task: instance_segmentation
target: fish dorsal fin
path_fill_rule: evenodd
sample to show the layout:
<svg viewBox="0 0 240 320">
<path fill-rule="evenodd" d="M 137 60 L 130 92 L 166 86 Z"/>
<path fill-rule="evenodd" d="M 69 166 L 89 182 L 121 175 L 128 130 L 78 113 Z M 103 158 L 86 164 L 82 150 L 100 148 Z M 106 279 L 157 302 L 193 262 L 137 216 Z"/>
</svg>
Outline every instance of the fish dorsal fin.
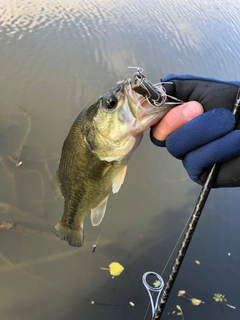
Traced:
<svg viewBox="0 0 240 320">
<path fill-rule="evenodd" d="M 113 181 L 112 190 L 113 193 L 117 193 L 119 190 L 124 181 L 127 169 L 127 166 L 124 166 Z"/>
<path fill-rule="evenodd" d="M 91 210 L 91 217 L 90 215 L 91 221 L 93 226 L 98 226 L 101 222 L 105 214 L 106 209 L 107 205 L 108 195 L 96 208 L 92 209 Z"/>
<path fill-rule="evenodd" d="M 58 200 L 62 199 L 64 198 L 62 194 L 60 181 L 59 179 L 59 175 L 58 171 L 57 171 L 52 180 L 50 184 L 51 188 L 53 194 L 55 199 Z"/>
</svg>

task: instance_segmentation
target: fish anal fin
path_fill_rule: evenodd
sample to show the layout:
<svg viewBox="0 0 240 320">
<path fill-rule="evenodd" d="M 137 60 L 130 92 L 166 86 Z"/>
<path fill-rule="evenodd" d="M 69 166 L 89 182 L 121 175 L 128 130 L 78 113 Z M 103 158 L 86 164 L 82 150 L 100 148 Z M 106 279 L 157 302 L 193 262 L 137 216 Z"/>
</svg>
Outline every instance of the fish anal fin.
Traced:
<svg viewBox="0 0 240 320">
<path fill-rule="evenodd" d="M 126 174 L 127 168 L 127 166 L 124 166 L 113 181 L 112 190 L 113 193 L 117 193 L 120 189 L 122 184 L 123 184 Z"/>
<path fill-rule="evenodd" d="M 82 246 L 84 241 L 83 224 L 82 223 L 79 229 L 74 229 L 69 226 L 68 225 L 63 223 L 61 219 L 56 223 L 56 224 L 53 229 L 53 233 L 59 238 L 62 240 L 66 240 L 69 244 L 70 245 L 74 247 L 80 247 Z"/>
<path fill-rule="evenodd" d="M 53 194 L 55 199 L 58 200 L 62 199 L 64 198 L 62 194 L 61 187 L 60 178 L 59 180 L 59 175 L 58 171 L 57 171 L 52 180 L 50 184 L 51 188 Z"/>
<path fill-rule="evenodd" d="M 91 221 L 93 226 L 98 226 L 101 222 L 105 214 L 106 208 L 107 207 L 108 195 L 96 208 L 92 209 L 91 210 L 91 217 L 90 215 Z"/>
</svg>

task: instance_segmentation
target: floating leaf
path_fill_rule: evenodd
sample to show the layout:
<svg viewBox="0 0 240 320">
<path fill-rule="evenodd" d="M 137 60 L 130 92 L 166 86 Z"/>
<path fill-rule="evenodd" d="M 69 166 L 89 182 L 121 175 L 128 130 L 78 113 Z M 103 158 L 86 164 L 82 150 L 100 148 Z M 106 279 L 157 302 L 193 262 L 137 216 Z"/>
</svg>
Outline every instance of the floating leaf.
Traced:
<svg viewBox="0 0 240 320">
<path fill-rule="evenodd" d="M 200 265 L 200 261 L 199 260 L 195 260 L 195 263 L 198 265 Z"/>
<path fill-rule="evenodd" d="M 116 262 L 112 262 L 109 266 L 109 270 L 111 275 L 114 276 L 118 276 L 123 272 L 124 268 L 120 263 Z"/>
<path fill-rule="evenodd" d="M 134 307 L 136 305 L 131 301 L 129 301 L 129 304 Z"/>
<path fill-rule="evenodd" d="M 176 309 L 181 312 L 177 313 L 177 315 L 182 315 L 183 313 L 181 307 L 178 305 L 176 305 Z"/>
<path fill-rule="evenodd" d="M 160 287 L 161 283 L 160 280 L 156 280 L 153 284 L 155 288 L 156 288 Z"/>
<path fill-rule="evenodd" d="M 201 304 L 203 302 L 201 300 L 194 298 L 193 299 L 192 297 L 191 302 L 194 306 L 197 306 Z"/>
<path fill-rule="evenodd" d="M 221 303 L 225 303 L 225 305 L 233 309 L 236 309 L 236 307 L 228 304 L 227 302 L 226 304 L 227 300 L 225 297 L 225 295 L 219 293 L 215 293 L 213 297 L 213 299 L 217 302 Z"/>
<path fill-rule="evenodd" d="M 176 305 L 176 309 L 180 311 L 182 311 L 181 307 L 178 305 Z"/>
<path fill-rule="evenodd" d="M 215 293 L 213 297 L 213 298 L 216 302 L 223 303 L 221 302 L 226 302 L 227 300 L 225 297 L 225 295 L 219 293 Z"/>
<path fill-rule="evenodd" d="M 90 304 L 93 304 L 91 305 L 95 304 L 95 301 L 90 301 Z"/>
<path fill-rule="evenodd" d="M 122 265 L 117 262 L 112 262 L 109 266 L 108 268 L 102 267 L 99 269 L 104 270 L 108 270 L 113 277 L 116 276 L 118 276 L 123 272 L 124 268 Z"/>
<path fill-rule="evenodd" d="M 179 291 L 177 296 L 179 297 L 183 296 L 186 292 L 185 290 L 181 290 Z"/>
</svg>

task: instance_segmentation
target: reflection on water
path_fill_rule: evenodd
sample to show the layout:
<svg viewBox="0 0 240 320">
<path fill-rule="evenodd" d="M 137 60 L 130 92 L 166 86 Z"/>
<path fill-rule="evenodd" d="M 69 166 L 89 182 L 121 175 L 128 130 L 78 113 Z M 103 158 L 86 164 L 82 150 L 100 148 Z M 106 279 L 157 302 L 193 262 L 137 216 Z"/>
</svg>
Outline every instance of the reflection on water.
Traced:
<svg viewBox="0 0 240 320">
<path fill-rule="evenodd" d="M 150 144 L 147 134 L 130 163 L 127 176 L 121 191 L 110 199 L 106 216 L 99 227 L 93 229 L 87 216 L 85 222 L 85 243 L 83 248 L 74 249 L 58 239 L 51 233 L 52 227 L 63 211 L 63 202 L 57 202 L 53 199 L 49 185 L 52 175 L 57 170 L 62 144 L 70 127 L 80 110 L 110 88 L 116 81 L 130 76 L 129 65 L 144 67 L 146 76 L 153 82 L 158 82 L 160 77 L 173 72 L 205 75 L 228 79 L 239 79 L 239 11 L 237 2 L 220 0 L 200 1 L 179 0 L 174 2 L 162 1 L 94 1 L 57 0 L 51 1 L 18 1 L 0 0 L 0 181 L 0 277 L 1 281 L 0 302 L 2 319 L 93 319 L 144 319 L 148 304 L 148 297 L 141 281 L 142 275 L 149 270 L 161 273 L 194 205 L 200 189 L 190 181 L 180 162 L 174 159 L 163 149 L 158 149 Z M 176 319 L 176 303 L 182 306 L 185 319 L 238 319 L 240 280 L 239 232 L 240 224 L 238 212 L 238 189 L 212 191 L 162 319 Z M 114 279 L 100 268 L 108 265 L 113 261 L 117 261 L 125 267 L 124 273 Z M 204 301 L 204 305 L 195 307 L 177 297 L 177 292 L 181 289 Z M 224 293 L 230 304 L 237 306 L 236 311 L 213 301 L 214 293 Z M 166 280 L 171 264 L 171 260 L 162 277 Z M 97 249 L 93 255 L 91 247 L 97 240 Z M 200 265 L 195 264 L 194 260 L 200 260 Z"/>
</svg>

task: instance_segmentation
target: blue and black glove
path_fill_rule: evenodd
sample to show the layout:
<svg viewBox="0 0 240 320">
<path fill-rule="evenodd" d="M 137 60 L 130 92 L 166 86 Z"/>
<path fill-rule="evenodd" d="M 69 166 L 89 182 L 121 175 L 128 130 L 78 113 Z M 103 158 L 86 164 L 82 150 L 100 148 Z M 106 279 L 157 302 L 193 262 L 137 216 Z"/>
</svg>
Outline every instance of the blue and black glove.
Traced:
<svg viewBox="0 0 240 320">
<path fill-rule="evenodd" d="M 202 185 L 206 179 L 209 171 L 214 163 L 222 163 L 221 169 L 219 173 L 214 187 L 240 187 L 240 123 L 235 124 L 235 118 L 232 113 L 233 108 L 240 85 L 240 81 L 222 81 L 210 78 L 198 77 L 190 75 L 176 75 L 172 74 L 160 80 L 163 82 L 173 82 L 165 85 L 168 95 L 174 96 L 185 102 L 190 101 L 197 101 L 202 104 L 205 113 L 193 119 L 169 135 L 165 142 L 156 140 L 151 134 L 151 141 L 158 146 L 166 146 L 169 152 L 175 157 L 182 160 L 183 164 L 192 180 Z"/>
</svg>

